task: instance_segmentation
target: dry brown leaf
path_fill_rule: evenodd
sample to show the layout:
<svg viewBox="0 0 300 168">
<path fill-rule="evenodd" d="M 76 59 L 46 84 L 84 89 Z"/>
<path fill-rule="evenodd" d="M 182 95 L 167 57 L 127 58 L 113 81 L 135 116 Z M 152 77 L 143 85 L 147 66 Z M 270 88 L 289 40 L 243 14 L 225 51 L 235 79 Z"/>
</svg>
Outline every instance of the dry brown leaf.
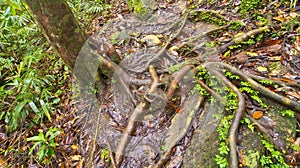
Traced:
<svg viewBox="0 0 300 168">
<path fill-rule="evenodd" d="M 273 17 L 273 19 L 281 22 L 284 22 L 284 17 L 280 16 L 276 16 L 278 17 Z"/>
<path fill-rule="evenodd" d="M 300 100 L 300 94 L 299 94 L 295 92 L 289 91 L 287 92 L 286 93 L 286 94 L 296 98 L 296 99 Z"/>
<path fill-rule="evenodd" d="M 255 111 L 252 115 L 253 118 L 255 119 L 259 119 L 263 117 L 263 112 L 261 111 Z"/>
<path fill-rule="evenodd" d="M 7 166 L 7 162 L 5 160 L 4 161 L 2 157 L 0 157 L 0 168 L 6 168 Z"/>
<path fill-rule="evenodd" d="M 245 64 L 248 60 L 248 56 L 243 52 L 240 52 L 240 53 L 232 57 L 231 58 L 230 60 L 237 63 L 241 64 Z"/>
<path fill-rule="evenodd" d="M 73 155 L 71 158 L 72 161 L 77 161 L 81 160 L 81 155 Z"/>
<path fill-rule="evenodd" d="M 246 154 L 245 156 L 242 150 L 239 150 L 240 160 L 239 161 L 242 165 L 243 167 L 247 166 L 246 158 Z"/>
</svg>

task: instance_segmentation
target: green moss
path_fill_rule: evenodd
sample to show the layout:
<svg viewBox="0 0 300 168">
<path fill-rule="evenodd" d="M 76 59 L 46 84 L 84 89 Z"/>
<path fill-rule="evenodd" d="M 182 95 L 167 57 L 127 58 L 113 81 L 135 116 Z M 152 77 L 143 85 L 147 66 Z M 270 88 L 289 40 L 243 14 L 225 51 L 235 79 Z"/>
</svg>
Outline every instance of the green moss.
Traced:
<svg viewBox="0 0 300 168">
<path fill-rule="evenodd" d="M 132 10 L 135 12 L 146 12 L 147 10 L 144 6 L 141 0 L 129 0 L 127 1 L 129 6 L 131 9 Z"/>
<path fill-rule="evenodd" d="M 218 17 L 216 17 L 215 13 L 211 12 L 201 12 L 200 16 L 200 20 L 205 21 L 212 24 L 219 26 L 223 26 L 223 25 L 227 24 L 227 21 Z"/>
<path fill-rule="evenodd" d="M 230 29 L 235 31 L 239 29 L 242 25 L 243 24 L 239 21 L 232 21 L 230 27 Z"/>
<path fill-rule="evenodd" d="M 152 1 L 146 4 L 141 0 L 127 0 L 128 4 L 130 8 L 136 16 L 143 20 L 144 20 L 148 19 L 151 15 L 153 9 L 154 10 L 155 8 L 155 4 L 152 3 Z M 149 5 L 150 4 L 152 5 Z"/>
<path fill-rule="evenodd" d="M 255 151 L 248 151 L 251 153 L 246 156 L 246 161 L 247 167 L 251 168 L 255 168 L 258 167 L 259 163 L 260 153 L 258 151 L 254 152 Z"/>
<path fill-rule="evenodd" d="M 254 11 L 259 8 L 265 3 L 260 0 L 242 0 L 241 2 L 240 9 L 240 14 L 241 12 L 242 16 L 246 16 L 247 13 L 248 15 L 249 11 Z"/>
<path fill-rule="evenodd" d="M 213 12 L 208 11 L 204 11 L 198 12 L 194 11 L 196 12 L 192 12 L 190 16 L 191 20 L 196 21 L 194 22 L 200 21 L 204 21 L 209 23 L 212 24 L 219 26 L 223 26 L 227 24 L 228 24 L 228 20 L 227 22 L 224 18 L 217 14 Z"/>
</svg>

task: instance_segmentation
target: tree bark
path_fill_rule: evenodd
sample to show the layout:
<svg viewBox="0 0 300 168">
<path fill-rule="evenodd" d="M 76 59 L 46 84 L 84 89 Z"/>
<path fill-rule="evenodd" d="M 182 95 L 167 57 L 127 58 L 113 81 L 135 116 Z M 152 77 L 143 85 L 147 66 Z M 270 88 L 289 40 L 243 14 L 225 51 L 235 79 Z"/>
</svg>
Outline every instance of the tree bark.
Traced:
<svg viewBox="0 0 300 168">
<path fill-rule="evenodd" d="M 25 0 L 42 30 L 45 36 L 52 46 L 55 52 L 60 56 L 67 66 L 73 70 L 76 62 L 76 59 L 80 51 L 86 40 L 85 36 L 84 31 L 82 31 L 68 5 L 64 0 Z"/>
</svg>

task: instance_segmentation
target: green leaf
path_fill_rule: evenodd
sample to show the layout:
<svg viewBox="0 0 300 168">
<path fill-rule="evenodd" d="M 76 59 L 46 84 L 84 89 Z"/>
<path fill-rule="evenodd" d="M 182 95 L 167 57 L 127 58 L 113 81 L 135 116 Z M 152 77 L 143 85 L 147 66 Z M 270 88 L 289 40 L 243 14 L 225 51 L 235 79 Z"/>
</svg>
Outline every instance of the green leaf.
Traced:
<svg viewBox="0 0 300 168">
<path fill-rule="evenodd" d="M 3 14 L 1 18 L 3 19 L 8 17 L 11 11 L 11 7 L 9 6 L 6 10 L 4 14 Z"/>
<path fill-rule="evenodd" d="M 51 140 L 58 136 L 62 131 L 59 130 L 55 132 L 50 136 L 49 140 Z"/>
<path fill-rule="evenodd" d="M 30 100 L 29 105 L 31 108 L 35 113 L 39 113 L 39 111 L 37 107 L 33 101 L 31 101 Z"/>
<path fill-rule="evenodd" d="M 38 160 L 40 160 L 40 161 L 44 158 L 45 154 L 45 150 L 46 146 L 44 145 L 43 144 L 38 152 L 37 151 Z"/>
<path fill-rule="evenodd" d="M 54 104 L 58 104 L 60 102 L 60 98 L 55 98 L 52 103 Z"/>
<path fill-rule="evenodd" d="M 50 104 L 46 103 L 42 100 L 40 100 L 40 104 L 42 107 L 43 112 L 50 122 L 52 122 L 52 121 L 48 108 L 47 110 L 47 105 L 48 105 Z"/>
<path fill-rule="evenodd" d="M 31 155 L 33 151 L 38 145 L 42 143 L 41 141 L 35 143 L 34 144 L 30 149 L 28 155 Z"/>
<path fill-rule="evenodd" d="M 15 113 L 20 113 L 20 112 L 23 108 L 27 102 L 27 100 L 25 100 L 21 102 L 15 107 L 14 112 Z"/>
<path fill-rule="evenodd" d="M 34 136 L 26 139 L 28 141 L 39 141 L 43 142 L 47 140 L 45 138 L 43 132 L 41 132 L 41 134 L 40 132 L 38 136 Z"/>
</svg>

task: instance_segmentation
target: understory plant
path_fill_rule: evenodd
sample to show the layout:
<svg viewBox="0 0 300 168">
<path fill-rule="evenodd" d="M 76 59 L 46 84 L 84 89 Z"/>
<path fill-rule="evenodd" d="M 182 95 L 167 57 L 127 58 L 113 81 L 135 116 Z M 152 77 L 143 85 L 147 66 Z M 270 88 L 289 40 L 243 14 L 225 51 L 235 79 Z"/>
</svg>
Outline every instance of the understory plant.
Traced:
<svg viewBox="0 0 300 168">
<path fill-rule="evenodd" d="M 19 0 L 15 1 L 9 0 L 4 0 L 0 7 L 0 11 L 1 15 L 0 20 L 0 42 L 0 69 L 1 79 L 0 92 L 1 110 L 0 119 L 3 119 L 7 125 L 8 130 L 13 131 L 17 129 L 23 123 L 30 113 L 34 113 L 32 120 L 34 123 L 38 124 L 46 117 L 50 122 L 51 120 L 50 116 L 55 106 L 57 106 L 60 100 L 59 96 L 62 92 L 58 86 L 62 84 L 67 77 L 68 71 L 62 62 L 57 56 L 53 55 L 50 47 L 47 41 L 42 35 L 41 31 L 31 16 L 24 2 Z M 57 73 L 61 70 L 66 73 L 62 75 Z"/>
</svg>

